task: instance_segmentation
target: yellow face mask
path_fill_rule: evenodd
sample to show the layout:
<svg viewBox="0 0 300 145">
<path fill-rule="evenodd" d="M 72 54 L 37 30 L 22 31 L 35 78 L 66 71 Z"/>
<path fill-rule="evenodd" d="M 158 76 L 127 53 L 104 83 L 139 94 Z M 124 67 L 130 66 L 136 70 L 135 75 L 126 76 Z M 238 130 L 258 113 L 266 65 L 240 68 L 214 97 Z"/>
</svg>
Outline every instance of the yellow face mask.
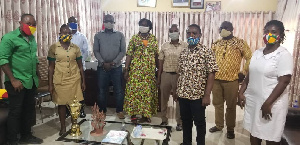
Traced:
<svg viewBox="0 0 300 145">
<path fill-rule="evenodd" d="M 232 33 L 229 31 L 225 29 L 222 29 L 220 35 L 222 37 L 227 37 L 231 35 Z"/>
<path fill-rule="evenodd" d="M 72 38 L 72 35 L 68 35 L 70 34 L 66 35 L 60 35 L 59 40 L 60 41 L 66 42 L 70 42 Z"/>
</svg>

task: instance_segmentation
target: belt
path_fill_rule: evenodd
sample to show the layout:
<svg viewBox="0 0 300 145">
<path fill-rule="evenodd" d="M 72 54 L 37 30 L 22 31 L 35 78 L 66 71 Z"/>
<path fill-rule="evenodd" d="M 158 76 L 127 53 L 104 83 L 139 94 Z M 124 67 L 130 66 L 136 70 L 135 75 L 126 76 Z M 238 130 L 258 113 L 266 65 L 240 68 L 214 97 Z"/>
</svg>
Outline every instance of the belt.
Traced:
<svg viewBox="0 0 300 145">
<path fill-rule="evenodd" d="M 175 72 L 165 72 L 173 75 L 178 74 Z"/>
</svg>

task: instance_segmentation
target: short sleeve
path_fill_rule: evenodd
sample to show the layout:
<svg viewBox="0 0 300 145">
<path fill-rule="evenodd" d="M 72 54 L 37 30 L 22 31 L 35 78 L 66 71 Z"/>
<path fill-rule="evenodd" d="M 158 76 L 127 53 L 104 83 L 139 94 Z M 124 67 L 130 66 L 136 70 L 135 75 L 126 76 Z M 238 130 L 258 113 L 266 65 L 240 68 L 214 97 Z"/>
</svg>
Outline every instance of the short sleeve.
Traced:
<svg viewBox="0 0 300 145">
<path fill-rule="evenodd" d="M 283 54 L 279 57 L 278 64 L 277 73 L 278 71 L 278 77 L 280 77 L 286 75 L 292 75 L 293 69 L 293 58 L 291 54 L 286 50 L 282 52 Z"/>
<path fill-rule="evenodd" d="M 56 59 L 55 53 L 55 49 L 56 47 L 54 43 L 53 45 L 51 45 L 48 51 L 48 54 L 47 59 L 50 61 L 55 61 Z"/>
<path fill-rule="evenodd" d="M 135 35 L 130 39 L 127 51 L 127 55 L 132 56 L 134 54 L 135 44 Z"/>
<path fill-rule="evenodd" d="M 155 54 L 158 54 L 159 52 L 158 46 L 158 42 L 155 36 L 153 34 L 153 41 L 152 39 L 153 43 L 153 48 L 155 52 Z"/>
<path fill-rule="evenodd" d="M 217 72 L 219 70 L 218 67 L 215 56 L 214 51 L 213 53 L 212 49 L 208 48 L 204 48 L 206 49 L 206 62 L 207 72 L 210 73 Z"/>
<path fill-rule="evenodd" d="M 164 43 L 161 47 L 161 51 L 160 49 L 158 59 L 160 60 L 164 60 L 165 56 L 164 51 L 165 45 Z"/>
<path fill-rule="evenodd" d="M 82 59 L 82 55 L 80 49 L 77 45 L 74 45 L 74 46 L 76 49 L 76 60 L 78 60 Z"/>
</svg>

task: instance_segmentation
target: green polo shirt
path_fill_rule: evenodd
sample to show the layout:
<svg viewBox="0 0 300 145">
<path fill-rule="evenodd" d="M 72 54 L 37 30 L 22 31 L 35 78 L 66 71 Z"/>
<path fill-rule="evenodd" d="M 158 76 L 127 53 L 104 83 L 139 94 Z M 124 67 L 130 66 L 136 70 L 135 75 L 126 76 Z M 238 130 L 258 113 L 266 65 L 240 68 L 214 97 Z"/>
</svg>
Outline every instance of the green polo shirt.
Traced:
<svg viewBox="0 0 300 145">
<path fill-rule="evenodd" d="M 39 81 L 38 82 L 38 77 L 36 73 L 36 64 L 40 62 L 38 62 L 37 53 L 37 44 L 33 35 L 29 37 L 29 41 L 25 40 L 27 39 L 21 34 L 21 33 L 19 28 L 6 34 L 2 37 L 0 44 L 0 66 L 1 66 L 8 63 L 10 67 L 14 77 L 22 82 L 23 86 L 28 89 L 31 89 L 34 82 L 37 88 L 38 87 Z M 9 81 L 9 77 L 5 76 L 5 81 Z"/>
</svg>

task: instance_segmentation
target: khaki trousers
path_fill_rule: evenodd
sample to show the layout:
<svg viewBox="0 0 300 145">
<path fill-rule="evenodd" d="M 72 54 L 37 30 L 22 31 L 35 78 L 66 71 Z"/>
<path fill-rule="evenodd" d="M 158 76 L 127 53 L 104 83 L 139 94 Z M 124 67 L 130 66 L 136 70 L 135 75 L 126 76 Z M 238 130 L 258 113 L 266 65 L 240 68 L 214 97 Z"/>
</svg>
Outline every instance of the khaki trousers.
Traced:
<svg viewBox="0 0 300 145">
<path fill-rule="evenodd" d="M 219 129 L 223 129 L 224 127 L 224 103 L 226 100 L 226 107 L 227 105 L 225 117 L 226 121 L 227 131 L 234 131 L 235 124 L 236 118 L 236 107 L 238 94 L 239 86 L 238 80 L 234 81 L 233 81 L 214 80 L 214 85 L 212 90 L 213 96 L 213 100 L 212 102 L 215 108 L 215 123 L 217 128 Z"/>
<path fill-rule="evenodd" d="M 168 122 L 167 114 L 168 104 L 168 103 L 170 96 L 171 91 L 174 93 L 177 91 L 175 90 L 177 85 L 178 74 L 174 74 L 163 72 L 161 75 L 161 82 L 160 86 L 161 92 L 161 104 L 162 122 Z M 176 104 L 176 112 L 175 117 L 177 124 L 182 124 L 182 122 L 180 116 L 180 112 L 179 101 L 177 101 Z"/>
</svg>

